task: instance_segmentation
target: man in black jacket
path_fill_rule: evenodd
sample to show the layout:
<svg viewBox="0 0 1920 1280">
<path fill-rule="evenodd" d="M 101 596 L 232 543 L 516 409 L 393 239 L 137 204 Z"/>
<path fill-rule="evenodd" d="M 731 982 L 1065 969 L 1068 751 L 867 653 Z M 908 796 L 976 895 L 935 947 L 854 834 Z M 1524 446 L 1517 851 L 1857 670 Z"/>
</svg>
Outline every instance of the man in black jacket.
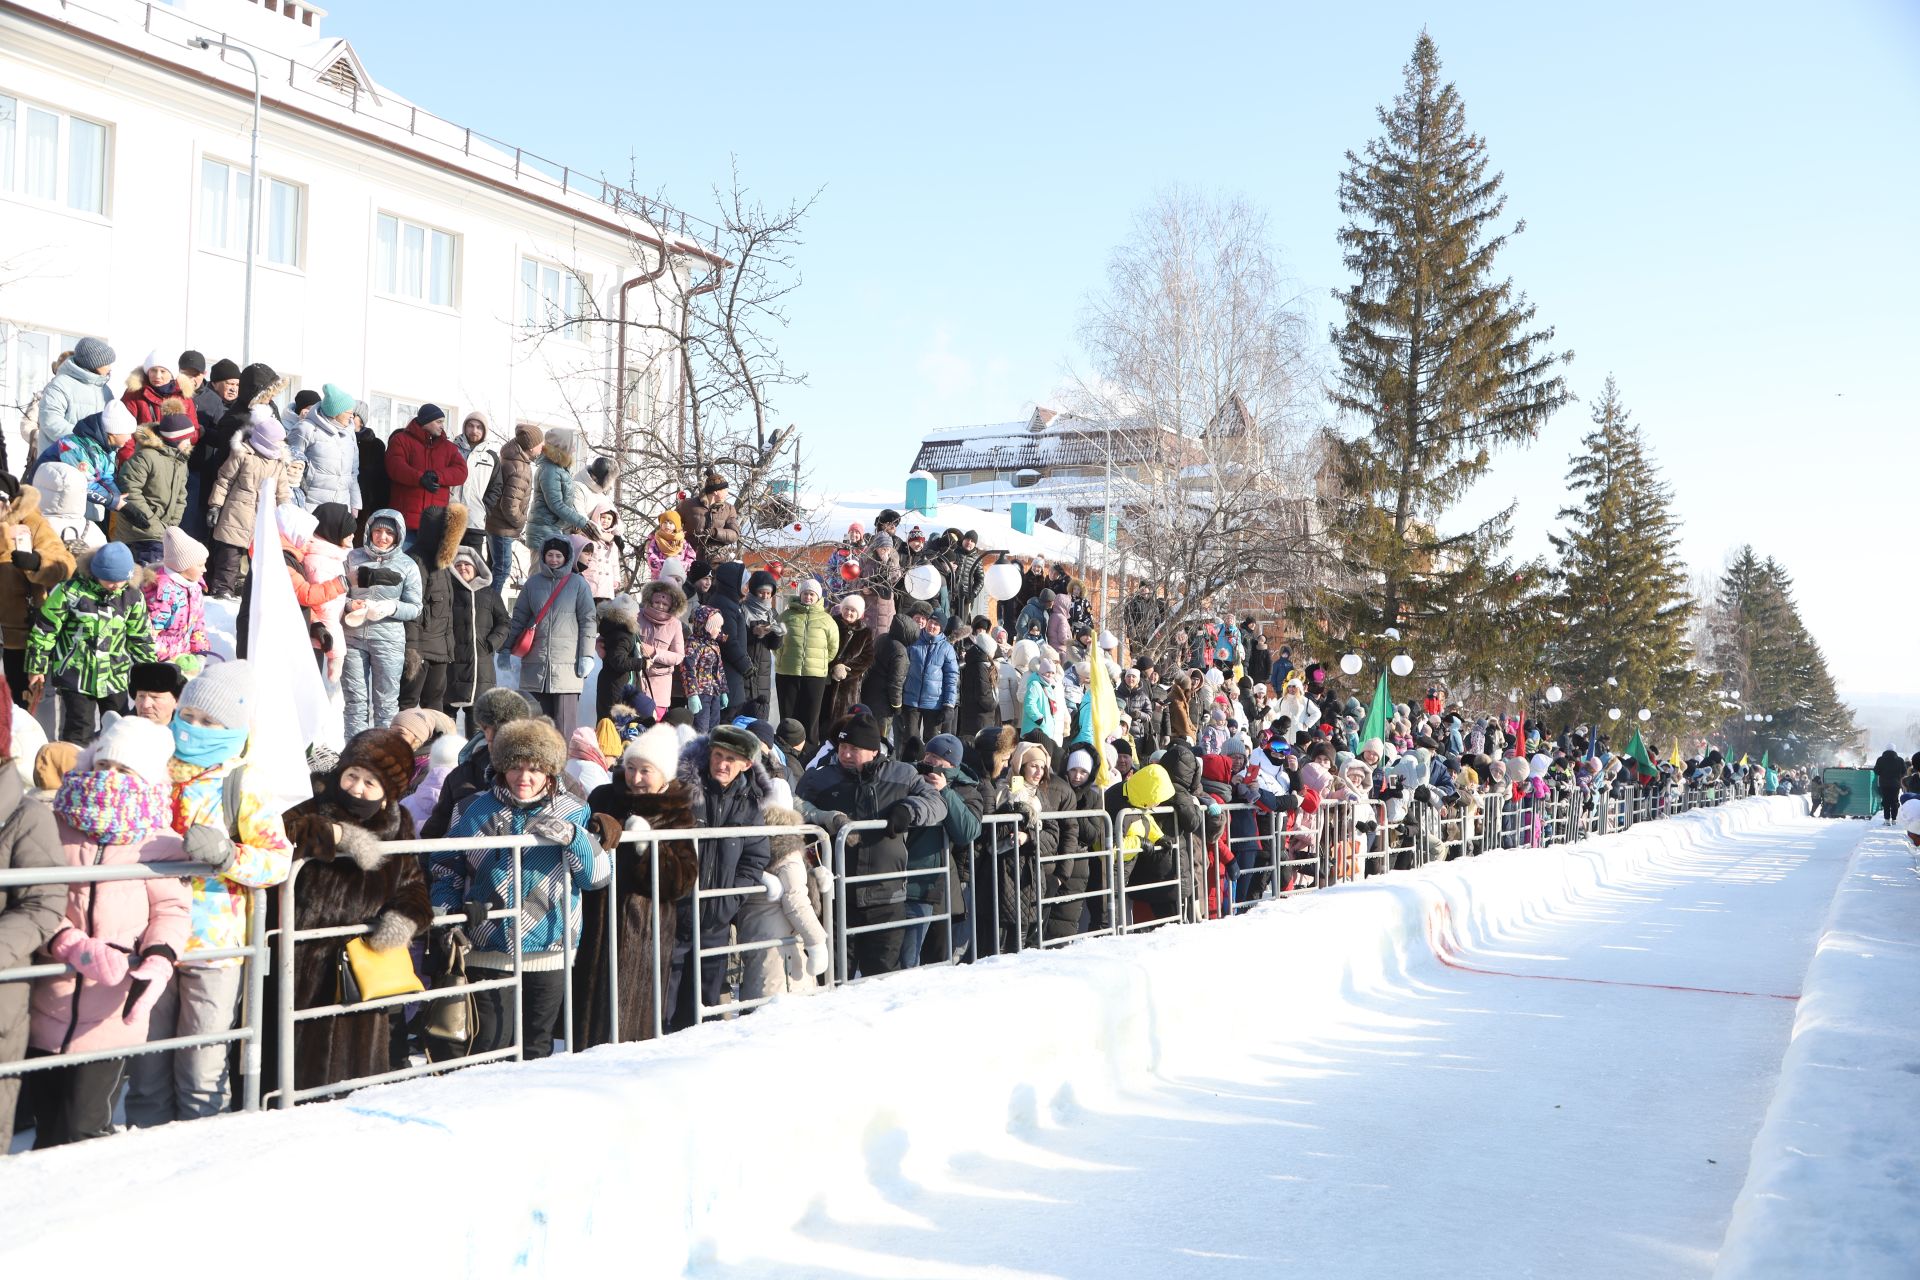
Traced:
<svg viewBox="0 0 1920 1280">
<path fill-rule="evenodd" d="M 1892 824 L 1897 814 L 1902 780 L 1907 770 L 1907 762 L 1901 758 L 1892 746 L 1888 746 L 1872 767 L 1877 781 L 1885 823 Z"/>
<path fill-rule="evenodd" d="M 858 831 L 845 836 L 845 874 L 850 877 L 902 875 L 908 868 L 907 832 L 942 822 L 949 813 L 944 798 L 910 765 L 880 757 L 883 741 L 878 724 L 869 714 L 854 714 L 837 726 L 830 738 L 835 757 L 806 772 L 795 789 L 795 801 L 806 822 L 823 826 L 837 841 L 850 821 L 882 820 L 884 829 Z M 848 930 L 906 920 L 906 880 L 894 878 L 862 881 L 842 888 Z M 854 971 L 863 976 L 894 971 L 900 967 L 903 929 L 895 927 L 854 934 L 849 943 Z"/>
<path fill-rule="evenodd" d="M 701 828 L 753 827 L 763 825 L 764 806 L 771 791 L 771 779 L 759 759 L 764 745 L 754 733 L 730 723 L 688 744 L 680 757 L 679 778 L 689 792 L 695 825 Z M 780 896 L 780 882 L 767 871 L 772 854 L 766 835 L 730 835 L 698 842 L 699 888 L 705 890 L 762 887 L 771 899 Z M 696 1019 L 692 965 L 694 906 L 691 894 L 678 907 L 667 1008 L 669 1030 L 692 1026 Z M 727 947 L 730 926 L 746 898 L 735 895 L 701 901 L 698 924 L 702 949 Z M 702 964 L 700 1002 L 709 1017 L 719 1013 L 729 958 L 724 954 L 704 954 Z"/>
<path fill-rule="evenodd" d="M 746 706 L 748 681 L 753 661 L 749 646 L 749 631 L 742 603 L 746 593 L 747 567 L 736 559 L 719 565 L 712 572 L 712 586 L 703 593 L 701 602 L 717 610 L 723 617 L 721 652 L 727 683 L 729 715 L 737 714 Z"/>
<path fill-rule="evenodd" d="M 876 639 L 873 660 L 863 681 L 861 699 L 871 711 L 883 737 L 889 735 L 902 707 L 909 664 L 909 652 L 919 633 L 918 623 L 905 612 L 895 614 L 887 632 Z"/>
</svg>

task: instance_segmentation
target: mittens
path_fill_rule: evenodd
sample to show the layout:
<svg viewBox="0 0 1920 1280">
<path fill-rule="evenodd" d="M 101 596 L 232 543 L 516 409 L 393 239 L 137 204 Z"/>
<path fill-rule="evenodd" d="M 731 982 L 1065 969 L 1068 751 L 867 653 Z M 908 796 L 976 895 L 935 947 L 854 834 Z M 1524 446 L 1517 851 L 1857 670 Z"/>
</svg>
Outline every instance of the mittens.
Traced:
<svg viewBox="0 0 1920 1280">
<path fill-rule="evenodd" d="M 129 972 L 128 960 L 123 952 L 75 928 L 67 928 L 58 935 L 48 949 L 53 958 L 71 966 L 86 980 L 105 986 L 117 985 Z"/>
<path fill-rule="evenodd" d="M 124 1024 L 133 1025 L 146 1018 L 174 976 L 174 963 L 168 955 L 157 952 L 150 954 L 131 971 L 132 982 L 127 1009 L 123 1017 Z"/>
<path fill-rule="evenodd" d="M 830 679 L 836 683 L 845 681 L 849 675 L 849 669 L 844 663 L 834 663 L 830 668 Z"/>
<path fill-rule="evenodd" d="M 527 825 L 527 832 L 545 843 L 570 846 L 578 829 L 573 823 L 556 817 L 546 816 L 535 819 Z"/>
<path fill-rule="evenodd" d="M 809 975 L 817 977 L 825 974 L 830 966 L 831 956 L 828 947 L 822 943 L 806 947 L 807 969 Z"/>
<path fill-rule="evenodd" d="M 783 888 L 779 879 L 770 872 L 762 872 L 759 877 L 768 901 L 777 901 L 782 896 Z"/>
<path fill-rule="evenodd" d="M 189 827 L 184 838 L 185 851 L 189 861 L 205 863 L 217 874 L 222 873 L 230 867 L 235 859 L 237 850 L 228 832 L 220 827 L 204 823 L 198 823 Z"/>
<path fill-rule="evenodd" d="M 41 565 L 41 556 L 37 551 L 27 550 L 16 550 L 11 553 L 11 560 L 14 566 L 24 573 L 31 573 L 37 571 Z"/>
<path fill-rule="evenodd" d="M 592 655 L 583 655 L 576 660 L 576 676 L 584 680 L 588 676 L 592 668 L 593 660 Z"/>
</svg>

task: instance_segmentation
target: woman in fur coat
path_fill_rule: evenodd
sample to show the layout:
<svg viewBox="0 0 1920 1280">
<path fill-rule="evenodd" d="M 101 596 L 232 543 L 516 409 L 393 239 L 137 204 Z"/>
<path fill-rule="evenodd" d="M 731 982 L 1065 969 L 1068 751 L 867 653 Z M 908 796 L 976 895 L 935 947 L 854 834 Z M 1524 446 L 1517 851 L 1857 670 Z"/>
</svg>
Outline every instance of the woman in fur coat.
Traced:
<svg viewBox="0 0 1920 1280">
<path fill-rule="evenodd" d="M 827 972 L 831 960 L 827 933 L 822 921 L 823 902 L 808 853 L 808 839 L 798 833 L 770 837 L 768 873 L 778 881 L 778 898 L 746 897 L 734 922 L 739 943 L 787 939 L 778 947 L 742 952 L 741 1002 L 745 1003 L 785 994 L 813 994 L 821 990 L 817 979 Z M 800 826 L 804 819 L 792 808 L 771 804 L 764 807 L 760 820 L 767 826 Z"/>
<path fill-rule="evenodd" d="M 427 506 L 421 511 L 411 555 L 419 571 L 422 602 L 419 614 L 405 625 L 406 646 L 399 706 L 446 711 L 449 674 L 454 657 L 454 612 L 467 604 L 464 590 L 456 584 L 451 570 L 455 554 L 461 549 L 467 525 L 467 507 L 455 503 L 442 506 Z"/>
<path fill-rule="evenodd" d="M 618 844 L 622 836 L 651 829 L 686 830 L 695 824 L 687 785 L 675 780 L 680 746 L 674 727 L 654 724 L 625 746 L 612 782 L 593 791 L 588 798 L 594 831 L 602 848 L 615 850 L 610 883 L 589 890 L 583 898 L 581 942 L 574 969 L 574 1016 L 581 1049 L 614 1041 L 610 991 L 618 990 L 618 1040 L 624 1042 L 653 1038 L 656 1003 L 653 955 L 658 954 L 659 982 L 667 982 L 679 900 L 690 894 L 698 876 L 698 860 L 691 844 L 680 842 Z M 654 931 L 652 868 L 657 848 L 659 861 L 659 933 Z M 610 911 L 617 924 L 617 974 L 610 965 L 607 950 Z"/>
<path fill-rule="evenodd" d="M 400 802 L 416 766 L 412 746 L 397 730 L 374 727 L 349 740 L 322 794 L 292 807 L 282 819 L 299 860 L 294 927 L 304 930 L 367 924 L 366 943 L 378 952 L 407 947 L 431 922 L 427 882 L 415 855 L 382 853 L 378 841 L 413 839 L 415 827 Z M 299 1023 L 295 1035 L 294 1085 L 301 1090 L 388 1071 L 391 1008 Z M 293 971 L 295 1009 L 319 1007 L 338 1002 L 341 959 L 347 938 L 298 943 Z M 266 1089 L 278 1088 L 276 1001 L 268 1000 L 263 1069 Z M 268 893 L 269 928 L 279 927 L 279 892 Z"/>
<path fill-rule="evenodd" d="M 839 645 L 829 668 L 826 698 L 818 726 L 822 734 L 849 714 L 855 704 L 861 701 L 861 690 L 875 655 L 875 634 L 863 625 L 865 599 L 857 594 L 848 594 L 837 603 L 836 610 L 841 620 Z"/>
</svg>

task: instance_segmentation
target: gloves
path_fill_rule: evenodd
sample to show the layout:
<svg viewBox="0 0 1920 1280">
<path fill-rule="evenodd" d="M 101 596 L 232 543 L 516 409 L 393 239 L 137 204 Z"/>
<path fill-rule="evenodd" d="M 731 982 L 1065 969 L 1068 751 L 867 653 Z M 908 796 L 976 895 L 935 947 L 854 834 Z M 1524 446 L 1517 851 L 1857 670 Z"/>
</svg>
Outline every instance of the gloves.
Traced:
<svg viewBox="0 0 1920 1280">
<path fill-rule="evenodd" d="M 690 713 L 697 715 L 701 711 L 703 704 L 702 699 L 697 695 L 689 695 L 686 705 Z"/>
<path fill-rule="evenodd" d="M 760 881 L 765 891 L 766 896 L 769 901 L 778 901 L 782 896 L 784 891 L 780 880 L 770 872 L 763 871 L 760 875 Z"/>
<path fill-rule="evenodd" d="M 438 492 L 441 486 L 436 472 L 429 470 L 422 473 L 418 486 L 424 491 L 428 493 Z"/>
<path fill-rule="evenodd" d="M 611 815 L 603 813 L 593 813 L 590 819 L 591 828 L 601 848 L 608 851 L 615 849 L 623 832 L 621 823 Z"/>
<path fill-rule="evenodd" d="M 23 551 L 16 550 L 11 553 L 11 560 L 14 566 L 24 573 L 31 573 L 37 571 L 41 565 L 41 557 L 38 552 L 30 550 Z"/>
<path fill-rule="evenodd" d="M 886 835 L 891 836 L 901 836 L 914 826 L 912 808 L 904 802 L 896 802 L 885 811 L 882 816 L 886 823 Z"/>
<path fill-rule="evenodd" d="M 815 865 L 810 870 L 814 885 L 823 900 L 829 899 L 833 896 L 834 882 L 831 870 L 826 865 Z"/>
<path fill-rule="evenodd" d="M 67 928 L 56 937 L 47 950 L 53 958 L 73 967 L 83 979 L 105 986 L 114 986 L 124 979 L 129 971 L 128 961 L 124 953 L 75 928 Z"/>
<path fill-rule="evenodd" d="M 560 845 L 571 845 L 579 829 L 572 823 L 556 817 L 545 816 L 532 821 L 527 828 L 527 833 L 536 837 L 544 843 Z"/>
<path fill-rule="evenodd" d="M 376 586 L 399 586 L 402 582 L 402 576 L 397 570 L 371 565 L 361 565 L 357 572 L 357 584 L 364 589 Z"/>
<path fill-rule="evenodd" d="M 146 1018 L 174 976 L 174 965 L 170 956 L 161 952 L 151 953 L 131 971 L 132 983 L 123 1022 L 129 1025 L 135 1024 Z"/>
<path fill-rule="evenodd" d="M 200 654 L 184 654 L 173 659 L 174 665 L 185 675 L 190 679 L 200 674 L 205 665 L 205 657 Z M 332 641 L 329 636 L 329 646 Z"/>
<path fill-rule="evenodd" d="M 371 600 L 365 602 L 364 618 L 366 622 L 378 622 L 390 617 L 394 612 L 398 602 L 393 600 Z"/>
<path fill-rule="evenodd" d="M 490 904 L 477 901 L 467 901 L 461 905 L 465 916 L 465 928 L 469 936 L 479 931 L 486 922 Z"/>
<path fill-rule="evenodd" d="M 838 838 L 849 822 L 848 815 L 842 812 L 830 811 L 819 811 L 815 819 L 817 825 L 821 826 L 826 833 L 830 843 Z"/>
<path fill-rule="evenodd" d="M 1368 819 L 1355 822 L 1355 830 L 1363 834 L 1370 835 L 1378 829 L 1378 823 L 1376 820 Z"/>
<path fill-rule="evenodd" d="M 1283 813 L 1292 813 L 1298 810 L 1300 803 L 1299 797 L 1295 794 L 1290 793 L 1279 796 L 1274 802 L 1273 807 L 1276 811 Z"/>
<path fill-rule="evenodd" d="M 806 947 L 807 970 L 810 975 L 817 977 L 826 974 L 830 964 L 830 952 L 827 946 L 822 944 Z"/>
<path fill-rule="evenodd" d="M 591 670 L 594 659 L 591 655 L 581 655 L 576 662 L 576 676 L 582 679 L 586 678 Z"/>
<path fill-rule="evenodd" d="M 187 830 L 184 841 L 185 852 L 188 860 L 207 864 L 215 874 L 224 873 L 234 862 L 237 851 L 232 839 L 226 829 L 205 823 L 196 823 Z"/>
<path fill-rule="evenodd" d="M 315 649 L 323 653 L 330 653 L 333 647 L 332 636 L 330 631 L 324 623 L 315 622 L 309 624 L 309 631 L 310 641 Z"/>
<path fill-rule="evenodd" d="M 848 667 L 842 663 L 834 663 L 830 668 L 829 676 L 831 681 L 838 683 L 847 680 L 849 673 Z"/>
</svg>

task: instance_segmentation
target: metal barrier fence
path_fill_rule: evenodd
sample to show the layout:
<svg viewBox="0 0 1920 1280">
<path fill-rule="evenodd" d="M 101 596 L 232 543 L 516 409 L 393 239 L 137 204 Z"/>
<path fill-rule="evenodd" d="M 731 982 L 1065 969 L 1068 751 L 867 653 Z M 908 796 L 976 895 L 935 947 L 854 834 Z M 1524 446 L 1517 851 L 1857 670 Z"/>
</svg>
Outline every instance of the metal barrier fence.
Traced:
<svg viewBox="0 0 1920 1280">
<path fill-rule="evenodd" d="M 1225 918 L 1291 893 L 1363 881 L 1376 872 L 1497 851 L 1554 846 L 1741 798 L 1747 786 L 1714 784 L 1586 793 L 1577 789 L 1514 801 L 1503 788 L 1457 798 L 1444 808 L 1414 802 L 1391 824 L 1376 800 L 1333 799 L 1291 814 L 1248 804 L 1218 805 L 1197 831 L 1185 831 L 1173 806 L 1039 813 L 1040 823 L 1099 823 L 1105 847 L 1039 854 L 1020 814 L 985 815 L 979 837 L 965 847 L 965 873 L 943 833 L 939 865 L 852 873 L 848 859 L 864 834 L 885 829 L 884 821 L 850 821 L 831 834 L 818 825 L 644 831 L 623 835 L 619 844 L 646 848 L 652 1013 L 645 1028 L 622 1028 L 619 952 L 623 894 L 615 852 L 596 850 L 609 861 L 605 903 L 606 1043 L 663 1035 L 671 980 L 665 956 L 679 952 L 678 939 L 666 937 L 660 890 L 660 846 L 748 837 L 801 837 L 815 857 L 831 857 L 831 964 L 820 985 L 840 987 L 898 966 L 863 971 L 851 940 L 925 927 L 945 929 L 945 963 L 1145 930 L 1214 914 Z M 280 886 L 249 890 L 249 943 L 245 947 L 189 952 L 191 961 L 242 959 L 247 969 L 237 1026 L 225 1031 L 153 1040 L 139 1045 L 0 1063 L 0 1077 L 181 1049 L 237 1044 L 240 1052 L 239 1108 L 283 1107 L 372 1085 L 525 1056 L 522 896 L 525 852 L 540 841 L 520 836 L 386 842 L 383 853 L 426 857 L 491 849 L 512 853 L 507 901 L 486 911 L 486 919 L 511 923 L 513 970 L 504 976 L 363 1001 L 296 1007 L 294 976 L 301 944 L 343 943 L 370 930 L 368 924 L 297 928 L 300 859 Z M 303 1087 L 296 1081 L 298 1028 L 324 1020 L 397 1010 L 507 989 L 514 993 L 510 1045 Z M 689 939 L 682 964 L 692 990 L 692 1022 L 749 1012 L 773 997 L 707 1000 L 703 978 L 709 963 L 803 946 L 798 933 L 709 945 L 702 934 L 702 905 L 750 898 L 766 890 L 756 885 L 698 885 L 679 906 Z M 38 885 L 180 878 L 211 874 L 203 864 L 175 863 L 0 870 L 0 891 Z M 916 915 L 892 911 L 893 903 L 854 905 L 851 890 L 867 886 L 930 880 L 947 877 L 944 909 Z M 580 926 L 571 885 L 559 896 L 564 984 L 558 1041 L 579 1050 L 573 992 Z M 0 971 L 0 982 L 32 981 L 72 972 L 66 964 L 40 962 Z M 273 978 L 273 1080 L 264 1080 L 269 977 Z M 1085 860 L 1087 887 L 1067 889 L 1075 876 L 1051 868 Z M 435 930 L 467 924 L 465 912 L 434 915 Z M 965 901 L 969 943 L 955 940 L 956 908 Z M 266 894 L 277 894 L 278 923 L 268 928 Z M 1251 815 L 1253 831 L 1231 834 L 1235 815 Z M 991 937 L 983 939 L 983 898 L 992 903 Z M 1232 870 L 1218 875 L 1216 846 Z M 1160 869 L 1141 880 L 1142 865 Z"/>
</svg>

